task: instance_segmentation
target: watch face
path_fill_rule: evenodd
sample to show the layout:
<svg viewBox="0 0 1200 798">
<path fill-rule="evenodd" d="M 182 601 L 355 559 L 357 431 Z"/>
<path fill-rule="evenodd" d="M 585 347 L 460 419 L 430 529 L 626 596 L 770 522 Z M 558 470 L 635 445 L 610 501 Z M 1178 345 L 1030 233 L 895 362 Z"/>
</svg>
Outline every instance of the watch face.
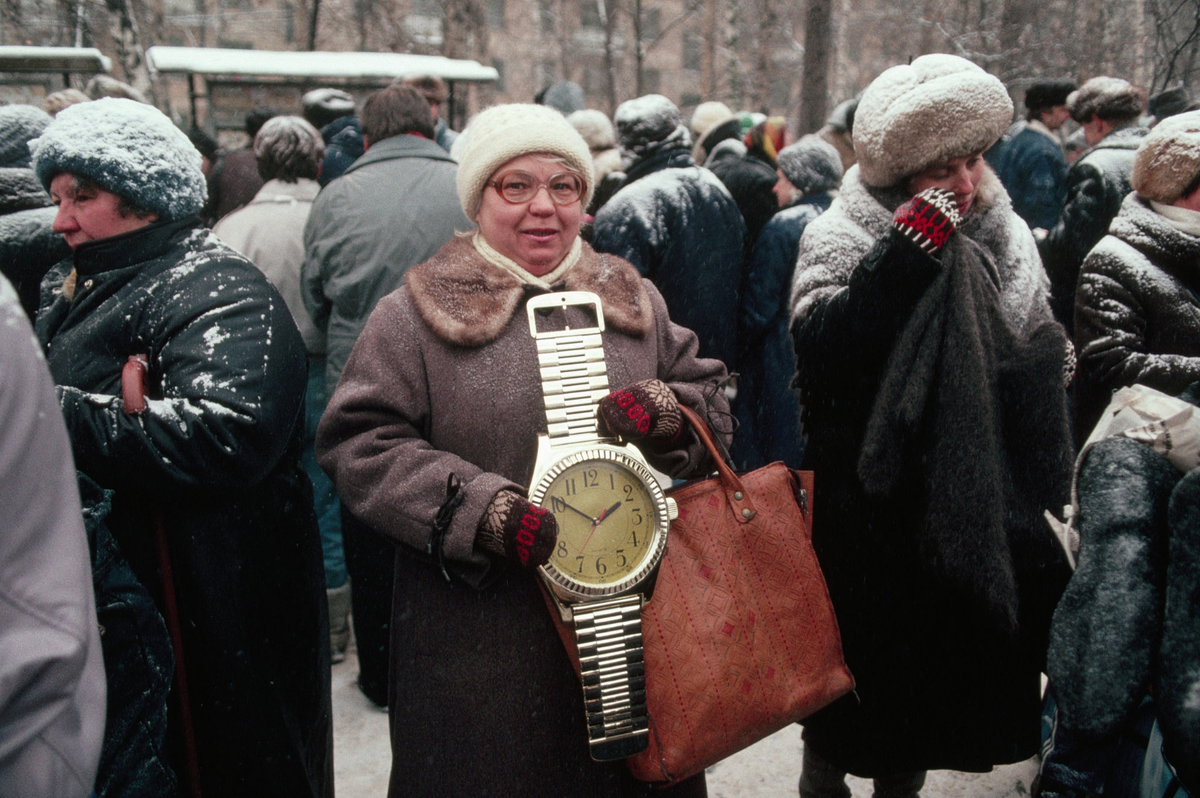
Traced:
<svg viewBox="0 0 1200 798">
<path fill-rule="evenodd" d="M 543 481 L 544 491 L 536 491 L 535 500 L 555 513 L 559 527 L 558 542 L 549 564 L 569 580 L 596 586 L 616 585 L 632 576 L 660 544 L 659 496 L 647 485 L 647 481 L 628 465 L 620 454 L 607 457 L 569 460 L 551 470 Z"/>
</svg>

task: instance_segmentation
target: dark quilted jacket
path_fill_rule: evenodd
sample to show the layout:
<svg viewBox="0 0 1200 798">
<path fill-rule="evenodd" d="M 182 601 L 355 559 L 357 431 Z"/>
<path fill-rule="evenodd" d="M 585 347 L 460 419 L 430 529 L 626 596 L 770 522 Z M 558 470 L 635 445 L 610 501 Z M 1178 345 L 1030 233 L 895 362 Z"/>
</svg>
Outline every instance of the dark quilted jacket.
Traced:
<svg viewBox="0 0 1200 798">
<path fill-rule="evenodd" d="M 61 236 L 51 229 L 57 212 L 49 196 L 30 168 L 0 168 L 0 270 L 12 282 L 20 297 L 22 307 L 31 320 L 37 313 L 40 281 L 52 266 L 69 256 L 70 250 Z"/>
<path fill-rule="evenodd" d="M 1075 308 L 1075 340 L 1079 362 L 1074 388 L 1076 437 L 1085 436 L 1098 420 L 1114 390 L 1137 382 L 1175 396 L 1200 376 L 1200 239 L 1173 227 L 1141 198 L 1131 194 L 1125 201 L 1108 234 L 1088 255 L 1081 270 Z"/>
<path fill-rule="evenodd" d="M 1137 127 L 1126 127 L 1114 131 L 1075 162 L 1067 172 L 1066 201 L 1059 221 L 1039 247 L 1044 265 L 1051 281 L 1051 305 L 1056 317 L 1070 332 L 1073 328 L 1073 313 L 1075 293 L 1080 267 L 1089 251 L 1105 235 L 1125 196 L 1132 190 L 1130 179 L 1136 149 L 1148 131 Z"/>
</svg>

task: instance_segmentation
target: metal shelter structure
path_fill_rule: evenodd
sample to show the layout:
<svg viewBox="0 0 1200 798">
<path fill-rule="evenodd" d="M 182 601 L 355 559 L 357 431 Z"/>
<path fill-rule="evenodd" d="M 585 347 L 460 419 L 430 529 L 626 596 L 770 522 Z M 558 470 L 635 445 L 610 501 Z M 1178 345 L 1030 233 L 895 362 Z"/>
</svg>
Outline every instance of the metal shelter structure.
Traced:
<svg viewBox="0 0 1200 798">
<path fill-rule="evenodd" d="M 301 89 L 329 85 L 363 88 L 380 87 L 399 77 L 430 74 L 440 76 L 449 86 L 449 122 L 453 126 L 458 105 L 455 101 L 455 85 L 460 82 L 485 83 L 497 81 L 498 70 L 472 60 L 454 59 L 441 56 L 371 52 L 269 51 L 190 47 L 154 46 L 146 50 L 146 60 L 152 76 L 186 75 L 189 102 L 193 124 L 198 120 L 198 101 L 206 101 L 210 117 L 214 110 L 212 86 L 284 85 Z"/>
</svg>

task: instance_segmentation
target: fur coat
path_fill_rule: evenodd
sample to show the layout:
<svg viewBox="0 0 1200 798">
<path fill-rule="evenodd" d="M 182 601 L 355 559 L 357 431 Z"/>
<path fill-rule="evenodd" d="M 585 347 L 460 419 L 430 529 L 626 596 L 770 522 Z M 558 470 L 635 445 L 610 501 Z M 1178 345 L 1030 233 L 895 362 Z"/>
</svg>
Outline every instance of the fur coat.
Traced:
<svg viewBox="0 0 1200 798">
<path fill-rule="evenodd" d="M 1090 252 L 1081 269 L 1075 311 L 1079 366 L 1074 388 L 1076 438 L 1081 441 L 1090 432 L 1117 388 L 1140 383 L 1175 396 L 1200 377 L 1200 239 L 1176 228 L 1135 194 L 1128 195 L 1107 236 Z"/>
<path fill-rule="evenodd" d="M 898 191 L 867 191 L 852 168 L 833 207 L 809 225 L 802 239 L 793 300 L 799 313 L 792 327 L 807 434 L 804 467 L 817 472 L 821 507 L 814 518 L 813 538 L 838 616 L 846 659 L 857 680 L 857 699 L 843 700 L 806 720 L 805 741 L 839 768 L 861 776 L 930 769 L 983 770 L 1035 754 L 1039 740 L 1040 674 L 1051 611 L 1069 575 L 1065 558 L 1041 514 L 1065 503 L 1072 458 L 1063 375 L 1067 339 L 1051 316 L 1032 237 L 989 171 L 971 213 L 936 260 L 891 228 L 892 209 L 906 198 Z"/>
<path fill-rule="evenodd" d="M 534 466 L 538 434 L 547 428 L 535 347 L 523 305 L 539 289 L 482 259 L 467 237 L 455 237 L 432 258 L 409 271 L 405 286 L 381 299 L 356 343 L 318 431 L 317 455 L 352 514 L 398 544 L 392 619 L 390 712 L 393 756 L 390 796 L 487 796 L 542 795 L 614 798 L 636 794 L 621 763 L 596 764 L 589 758 L 581 689 L 553 625 L 533 573 L 492 558 L 474 547 L 477 526 L 492 498 L 503 488 L 524 493 Z M 653 377 L 669 384 L 681 402 L 703 414 L 729 411 L 721 391 L 714 388 L 726 375 L 720 362 L 696 358 L 696 335 L 670 322 L 660 294 L 624 260 L 596 253 L 585 245 L 580 260 L 554 289 L 593 291 L 602 297 L 606 325 L 604 340 L 609 386 L 614 389 Z M 704 473 L 710 465 L 699 441 L 690 435 L 682 449 L 645 453 L 658 470 L 681 477 Z M 446 498 L 447 479 L 453 472 L 461 482 L 463 499 L 444 534 L 442 550 L 451 581 L 426 556 L 434 520 Z M 543 324 L 567 321 L 577 327 L 594 323 L 583 309 L 570 309 L 566 320 L 552 314 Z"/>
</svg>

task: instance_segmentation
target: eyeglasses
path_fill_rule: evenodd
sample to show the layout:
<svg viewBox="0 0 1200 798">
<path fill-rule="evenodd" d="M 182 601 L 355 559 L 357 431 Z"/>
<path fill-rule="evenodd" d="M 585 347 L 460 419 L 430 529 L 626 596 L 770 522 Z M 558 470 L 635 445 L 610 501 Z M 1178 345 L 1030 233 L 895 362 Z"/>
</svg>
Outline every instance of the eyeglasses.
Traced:
<svg viewBox="0 0 1200 798">
<path fill-rule="evenodd" d="M 531 201 L 544 186 L 550 198 L 557 205 L 568 205 L 580 200 L 585 188 L 583 177 L 570 171 L 554 174 L 545 182 L 540 181 L 533 175 L 527 172 L 518 170 L 505 173 L 495 180 L 488 181 L 487 185 L 496 188 L 501 197 L 510 204 L 519 204 Z"/>
</svg>

